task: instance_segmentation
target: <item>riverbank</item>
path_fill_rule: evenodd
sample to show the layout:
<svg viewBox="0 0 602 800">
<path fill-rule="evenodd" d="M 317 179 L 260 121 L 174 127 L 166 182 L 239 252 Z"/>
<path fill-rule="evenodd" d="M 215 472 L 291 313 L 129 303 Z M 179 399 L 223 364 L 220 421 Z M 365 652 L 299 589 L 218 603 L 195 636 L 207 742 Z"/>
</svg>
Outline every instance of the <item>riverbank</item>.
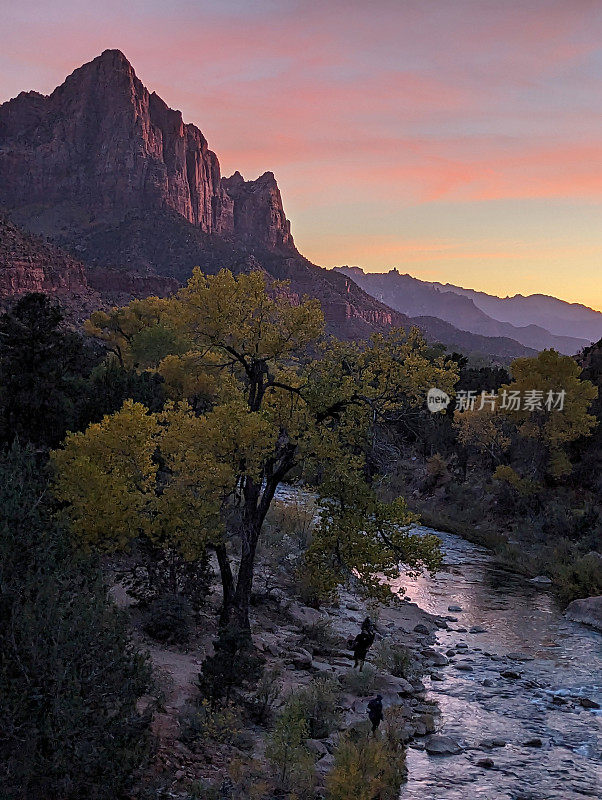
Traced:
<svg viewBox="0 0 602 800">
<path fill-rule="evenodd" d="M 322 678 L 331 680 L 341 688 L 337 701 L 340 712 L 336 730 L 323 738 L 309 740 L 306 744 L 314 758 L 319 787 L 334 764 L 334 752 L 342 734 L 367 722 L 367 701 L 377 693 L 382 694 L 384 710 L 394 709 L 399 738 L 402 743 L 422 747 L 421 741 L 437 730 L 439 711 L 435 703 L 426 700 L 422 676 L 447 662 L 446 657 L 434 648 L 436 630 L 447 625 L 446 621 L 421 609 L 413 602 L 403 601 L 390 607 L 370 607 L 348 591 L 340 592 L 338 602 L 319 611 L 301 603 L 282 588 L 276 588 L 254 605 L 251 620 L 254 644 L 264 660 L 265 673 L 275 676 L 280 688 L 273 711 L 276 716 L 290 695 Z M 173 798 L 193 797 L 199 786 L 219 787 L 233 780 L 232 765 L 240 772 L 264 761 L 269 727 L 247 723 L 240 726 L 232 742 L 206 741 L 199 747 L 183 740 L 183 724 L 187 709 L 200 701 L 196 682 L 203 660 L 213 652 L 219 596 L 216 586 L 207 607 L 197 622 L 193 636 L 186 647 L 161 646 L 144 636 L 136 625 L 136 611 L 131 613 L 140 646 L 149 651 L 162 702 L 154 715 L 153 732 L 156 737 L 156 753 L 145 778 L 164 787 Z M 348 643 L 359 631 L 362 622 L 368 614 L 375 620 L 377 637 L 362 673 L 355 670 Z M 402 668 L 407 677 L 386 670 L 385 655 L 391 648 L 407 652 Z"/>
</svg>

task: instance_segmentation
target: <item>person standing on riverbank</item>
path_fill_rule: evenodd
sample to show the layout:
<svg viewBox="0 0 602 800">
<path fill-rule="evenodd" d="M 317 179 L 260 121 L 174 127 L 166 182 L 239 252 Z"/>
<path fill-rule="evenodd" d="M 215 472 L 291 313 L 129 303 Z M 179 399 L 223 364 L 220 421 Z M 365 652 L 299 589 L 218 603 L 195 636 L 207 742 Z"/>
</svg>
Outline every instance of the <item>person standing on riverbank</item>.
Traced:
<svg viewBox="0 0 602 800">
<path fill-rule="evenodd" d="M 375 636 L 375 630 L 371 620 L 368 616 L 362 624 L 361 631 L 353 640 L 354 668 L 359 667 L 359 671 L 362 672 L 367 653 L 374 642 Z"/>
<path fill-rule="evenodd" d="M 375 736 L 378 728 L 383 719 L 383 715 L 382 696 L 379 694 L 369 702 L 367 707 L 369 719 L 372 725 L 372 735 Z"/>
</svg>

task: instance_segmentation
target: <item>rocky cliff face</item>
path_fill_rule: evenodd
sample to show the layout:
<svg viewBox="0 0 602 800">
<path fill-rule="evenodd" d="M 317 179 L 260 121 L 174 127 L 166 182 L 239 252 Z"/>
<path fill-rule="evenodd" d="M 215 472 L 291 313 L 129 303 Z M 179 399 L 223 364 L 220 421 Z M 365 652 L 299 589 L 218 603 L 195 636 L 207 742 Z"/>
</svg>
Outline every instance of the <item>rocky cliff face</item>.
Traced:
<svg viewBox="0 0 602 800">
<path fill-rule="evenodd" d="M 229 178 L 222 179 L 222 185 L 228 195 L 233 201 L 234 232 L 241 240 L 262 245 L 272 250 L 295 248 L 290 228 L 290 223 L 286 218 L 278 185 L 272 172 L 267 172 L 254 181 L 245 181 L 238 171 Z"/>
<path fill-rule="evenodd" d="M 146 297 L 150 295 L 165 296 L 177 290 L 179 283 L 171 278 L 151 274 L 147 275 L 128 271 L 104 268 L 90 269 L 65 251 L 42 238 L 25 232 L 13 224 L 6 214 L 0 214 L 0 308 L 5 308 L 17 297 L 30 292 L 40 292 L 56 298 L 63 308 L 66 318 L 72 322 L 81 322 L 96 308 L 125 304 L 135 297 Z"/>
<path fill-rule="evenodd" d="M 0 203 L 12 208 L 37 204 L 64 207 L 64 217 L 88 215 L 95 220 L 120 220 L 129 212 L 144 209 L 170 208 L 206 232 L 233 232 L 233 202 L 221 187 L 219 163 L 201 132 L 193 125 L 183 124 L 181 112 L 172 110 L 155 94 L 150 94 L 136 76 L 132 67 L 122 53 L 116 50 L 107 50 L 100 56 L 76 70 L 48 97 L 29 91 L 0 106 Z"/>
<path fill-rule="evenodd" d="M 0 215 L 0 307 L 4 307 L 14 298 L 29 292 L 40 292 L 54 296 L 60 301 L 69 317 L 81 318 L 102 303 L 101 298 L 89 285 L 86 276 L 84 265 L 66 253 L 42 239 L 28 235 L 11 223 L 6 215 Z"/>
</svg>

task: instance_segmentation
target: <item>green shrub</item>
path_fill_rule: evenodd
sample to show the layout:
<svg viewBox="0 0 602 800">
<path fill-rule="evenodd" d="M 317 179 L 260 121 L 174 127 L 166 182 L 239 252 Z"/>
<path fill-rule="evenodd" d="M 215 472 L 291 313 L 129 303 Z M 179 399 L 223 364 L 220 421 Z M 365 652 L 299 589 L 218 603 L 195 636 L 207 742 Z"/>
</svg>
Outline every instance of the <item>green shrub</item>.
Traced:
<svg viewBox="0 0 602 800">
<path fill-rule="evenodd" d="M 327 800 L 375 800 L 396 800 L 406 774 L 404 749 L 396 745 L 391 745 L 387 739 L 379 739 L 368 736 L 358 737 L 347 736 L 342 739 L 335 753 L 335 764 L 327 779 Z"/>
<path fill-rule="evenodd" d="M 150 636 L 158 641 L 170 644 L 185 644 L 189 640 L 192 629 L 192 609 L 189 602 L 185 598 L 178 595 L 166 595 L 155 598 L 143 611 L 143 629 Z"/>
<path fill-rule="evenodd" d="M 208 699 L 213 706 L 224 701 L 228 702 L 236 689 L 241 689 L 257 682 L 262 674 L 264 661 L 251 646 L 247 633 L 239 630 L 232 626 L 228 626 L 221 630 L 218 637 L 214 642 L 214 654 L 204 660 L 198 680 L 198 685 L 202 697 Z"/>
<path fill-rule="evenodd" d="M 384 672 L 387 672 L 396 677 L 407 678 L 411 676 L 413 672 L 411 652 L 405 646 L 394 643 L 390 640 L 381 640 L 374 649 L 374 656 L 373 660 L 376 667 Z"/>
<path fill-rule="evenodd" d="M 362 671 L 351 669 L 340 678 L 343 687 L 349 692 L 361 697 L 365 697 L 374 694 L 377 676 L 377 671 L 371 664 L 365 664 Z"/>
<path fill-rule="evenodd" d="M 274 770 L 278 788 L 282 791 L 288 791 L 294 789 L 297 797 L 312 796 L 315 782 L 314 760 L 305 743 L 310 733 L 305 710 L 297 697 L 291 696 L 277 719 L 273 731 L 268 740 L 266 750 L 266 756 Z"/>
<path fill-rule="evenodd" d="M 240 714 L 232 703 L 227 703 L 219 708 L 212 708 L 208 700 L 203 700 L 197 705 L 187 705 L 180 716 L 180 739 L 189 746 L 201 745 L 209 741 L 227 744 L 234 744 L 242 729 L 242 724 Z"/>
<path fill-rule="evenodd" d="M 79 800 L 84 797 L 96 800 L 111 800 L 126 793 L 133 773 L 144 761 L 148 747 L 148 717 L 137 713 L 137 700 L 150 690 L 150 669 L 146 659 L 134 649 L 123 615 L 108 599 L 101 573 L 94 563 L 73 551 L 67 538 L 54 522 L 46 505 L 47 490 L 40 476 L 41 469 L 31 453 L 15 447 L 0 458 L 0 768 L 1 795 L 8 800 Z"/>
<path fill-rule="evenodd" d="M 298 704 L 302 711 L 309 731 L 309 738 L 319 739 L 326 738 L 337 728 L 341 718 L 339 705 L 340 697 L 340 685 L 335 679 L 327 677 L 318 677 L 313 679 L 308 686 L 300 688 L 291 696 L 293 701 Z"/>
<path fill-rule="evenodd" d="M 301 630 L 302 636 L 301 644 L 305 647 L 310 646 L 315 650 L 322 654 L 327 655 L 335 651 L 345 649 L 346 644 L 342 637 L 338 635 L 334 632 L 332 623 L 330 619 L 322 619 L 313 623 L 302 626 Z"/>
<path fill-rule="evenodd" d="M 259 680 L 256 689 L 250 696 L 248 702 L 250 712 L 254 720 L 258 723 L 264 725 L 271 719 L 275 705 L 281 694 L 282 690 L 282 686 L 280 678 L 281 674 L 280 669 L 270 669 L 264 671 Z"/>
</svg>

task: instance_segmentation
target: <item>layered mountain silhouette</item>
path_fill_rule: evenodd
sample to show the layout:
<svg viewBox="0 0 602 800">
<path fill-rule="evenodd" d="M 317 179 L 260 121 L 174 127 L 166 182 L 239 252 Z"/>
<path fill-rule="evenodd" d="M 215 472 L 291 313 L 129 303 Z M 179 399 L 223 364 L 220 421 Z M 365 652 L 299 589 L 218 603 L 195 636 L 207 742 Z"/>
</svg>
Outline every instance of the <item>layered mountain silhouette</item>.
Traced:
<svg viewBox="0 0 602 800">
<path fill-rule="evenodd" d="M 314 265 L 297 251 L 275 177 L 270 171 L 249 182 L 237 172 L 227 179 L 221 176 L 219 161 L 196 125 L 184 123 L 180 112 L 169 108 L 161 98 L 146 89 L 123 54 L 117 50 L 109 50 L 77 69 L 49 96 L 27 91 L 0 106 L 0 206 L 10 214 L 0 229 L 2 237 L 9 228 L 14 235 L 0 265 L 0 299 L 36 286 L 60 294 L 55 287 L 78 272 L 82 291 L 62 292 L 76 304 L 78 296 L 102 297 L 104 302 L 125 302 L 129 297 L 152 293 L 166 294 L 185 281 L 196 264 L 211 274 L 225 267 L 237 272 L 263 268 L 271 277 L 290 280 L 293 299 L 308 294 L 321 300 L 329 331 L 345 338 L 359 338 L 394 325 L 407 328 L 416 322 L 429 338 L 453 348 L 503 361 L 532 353 L 539 347 L 509 336 L 506 329 L 470 332 L 437 313 L 420 313 L 416 320 L 360 287 L 356 278 Z M 37 251 L 30 268 L 44 271 L 44 257 L 58 265 L 62 257 L 66 272 L 61 279 L 55 267 L 52 281 L 27 274 L 27 259 L 22 256 L 28 249 Z M 55 249 L 44 256 L 42 244 L 49 239 Z"/>
<path fill-rule="evenodd" d="M 501 298 L 452 285 L 423 281 L 394 269 L 386 273 L 366 273 L 361 268 L 343 266 L 335 270 L 350 277 L 371 295 L 395 309 L 414 318 L 420 323 L 423 317 L 435 317 L 448 322 L 462 330 L 490 337 L 508 337 L 536 350 L 552 348 L 566 354 L 573 354 L 602 336 L 602 313 L 578 304 L 571 304 L 546 295 L 520 296 Z"/>
</svg>

